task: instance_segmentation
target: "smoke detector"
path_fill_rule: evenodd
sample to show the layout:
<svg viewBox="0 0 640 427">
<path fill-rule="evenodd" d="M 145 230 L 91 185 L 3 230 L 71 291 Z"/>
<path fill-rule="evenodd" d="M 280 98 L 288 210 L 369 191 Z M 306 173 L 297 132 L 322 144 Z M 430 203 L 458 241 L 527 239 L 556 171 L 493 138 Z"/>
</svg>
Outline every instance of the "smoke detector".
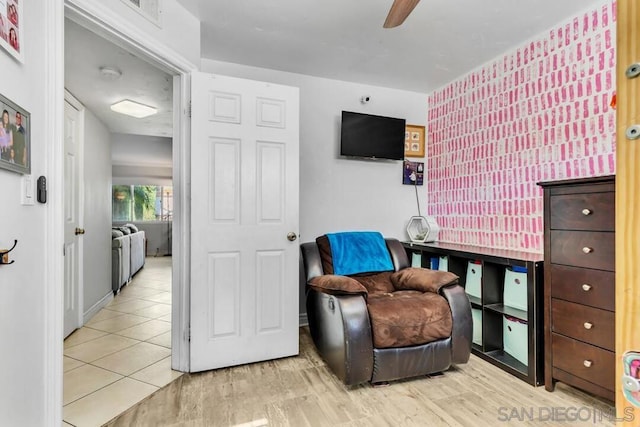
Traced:
<svg viewBox="0 0 640 427">
<path fill-rule="evenodd" d="M 122 74 L 122 72 L 116 68 L 112 67 L 104 66 L 106 67 L 101 67 L 99 70 L 101 76 L 104 80 L 113 81 L 114 81 L 120 78 Z"/>
</svg>

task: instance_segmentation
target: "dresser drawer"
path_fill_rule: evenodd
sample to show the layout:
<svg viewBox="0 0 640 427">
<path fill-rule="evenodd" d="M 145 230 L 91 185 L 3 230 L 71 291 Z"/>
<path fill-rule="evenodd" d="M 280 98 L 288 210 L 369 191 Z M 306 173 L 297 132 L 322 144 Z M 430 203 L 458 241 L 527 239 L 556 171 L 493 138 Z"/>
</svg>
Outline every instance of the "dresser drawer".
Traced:
<svg viewBox="0 0 640 427">
<path fill-rule="evenodd" d="M 552 350 L 553 366 L 588 381 L 599 385 L 610 390 L 614 390 L 615 386 L 615 353 L 610 351 L 553 333 L 552 336 Z"/>
<path fill-rule="evenodd" d="M 573 231 L 550 230 L 550 260 L 552 264 L 559 264 L 613 271 L 615 268 L 615 233 L 609 232 Z"/>
<path fill-rule="evenodd" d="M 557 299 L 552 299 L 551 304 L 552 330 L 557 333 L 586 342 L 611 351 L 615 351 L 615 318 L 613 312 L 599 309 Z"/>
<path fill-rule="evenodd" d="M 615 193 L 610 192 L 556 195 L 550 196 L 550 229 L 578 230 L 609 231 L 614 231 L 615 221 L 614 207 L 615 205 Z"/>
<path fill-rule="evenodd" d="M 551 286 L 551 297 L 558 298 L 606 310 L 614 311 L 615 307 L 615 272 L 609 271 L 596 270 L 560 265 L 551 264 L 550 268 Z"/>
</svg>

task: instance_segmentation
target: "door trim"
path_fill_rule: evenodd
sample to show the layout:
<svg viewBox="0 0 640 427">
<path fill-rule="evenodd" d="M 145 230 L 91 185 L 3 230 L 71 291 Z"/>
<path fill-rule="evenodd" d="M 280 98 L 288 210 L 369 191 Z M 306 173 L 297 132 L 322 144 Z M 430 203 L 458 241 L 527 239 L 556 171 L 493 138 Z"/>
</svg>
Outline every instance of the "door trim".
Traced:
<svg viewBox="0 0 640 427">
<path fill-rule="evenodd" d="M 59 426 L 62 420 L 63 336 L 63 297 L 64 275 L 62 253 L 64 238 L 62 225 L 64 220 L 62 183 L 64 179 L 63 159 L 64 129 L 64 22 L 65 16 L 119 45 L 128 47 L 174 76 L 174 125 L 173 164 L 174 204 L 178 207 L 174 215 L 173 231 L 172 340 L 172 368 L 182 371 L 189 371 L 189 350 L 188 333 L 189 311 L 189 226 L 190 210 L 188 188 L 190 172 L 190 135 L 188 111 L 190 73 L 198 68 L 179 54 L 123 20 L 106 6 L 91 0 L 57 0 L 44 2 L 43 9 L 49 37 L 46 41 L 45 58 L 48 69 L 44 104 L 45 120 L 51 139 L 48 149 L 46 161 L 50 193 L 46 214 L 46 231 L 45 244 L 47 249 L 45 298 L 44 329 L 45 374 L 43 379 L 45 400 L 44 417 L 46 426 Z"/>
<path fill-rule="evenodd" d="M 45 18 L 45 45 L 44 52 L 47 71 L 44 99 L 44 123 L 52 142 L 46 145 L 46 170 L 51 196 L 45 214 L 45 247 L 47 255 L 45 259 L 45 277 L 48 282 L 44 289 L 44 367 L 43 390 L 44 397 L 43 420 L 44 426 L 59 427 L 62 420 L 63 333 L 63 299 L 64 279 L 63 256 L 64 234 L 64 205 L 62 187 L 64 180 L 64 15 L 64 0 L 46 1 L 42 7 Z"/>
</svg>

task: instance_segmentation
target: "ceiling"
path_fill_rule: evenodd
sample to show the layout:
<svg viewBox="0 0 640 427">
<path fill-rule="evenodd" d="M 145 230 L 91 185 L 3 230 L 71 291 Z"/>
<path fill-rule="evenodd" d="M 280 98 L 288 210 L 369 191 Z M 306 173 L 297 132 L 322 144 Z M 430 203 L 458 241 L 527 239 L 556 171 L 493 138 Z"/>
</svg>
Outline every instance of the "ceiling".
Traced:
<svg viewBox="0 0 640 427">
<path fill-rule="evenodd" d="M 173 81 L 171 76 L 116 45 L 89 31 L 70 20 L 65 19 L 65 86 L 83 105 L 94 113 L 106 126 L 113 133 L 166 137 L 172 137 L 173 107 Z M 110 105 L 124 99 L 129 99 L 158 108 L 158 114 L 140 119 L 123 115 L 110 110 Z M 100 72 L 100 67 L 111 67 L 120 71 L 122 76 L 115 80 L 106 79 Z"/>
<path fill-rule="evenodd" d="M 557 24 L 566 18 L 603 2 L 598 0 L 422 0 L 402 26 L 391 29 L 381 28 L 393 0 L 237 0 L 233 1 L 177 0 L 201 20 L 201 57 L 224 61 L 387 87 L 418 91 L 428 93 Z"/>
<path fill-rule="evenodd" d="M 603 0 L 422 0 L 402 26 L 391 29 L 381 28 L 393 0 L 238 0 L 232 1 L 176 0 L 201 20 L 201 41 L 202 57 L 212 59 L 360 83 L 429 93 L 508 50 L 549 29 L 570 16 L 591 8 Z M 67 19 L 65 26 L 65 87 L 99 118 L 112 133 L 166 137 L 172 136 L 172 77 L 125 50 Z M 110 111 L 110 104 L 123 99 L 130 99 L 159 108 L 159 114 L 143 119 L 130 118 Z M 104 66 L 114 67 L 123 73 L 118 80 L 106 80 L 99 71 Z"/>
</svg>

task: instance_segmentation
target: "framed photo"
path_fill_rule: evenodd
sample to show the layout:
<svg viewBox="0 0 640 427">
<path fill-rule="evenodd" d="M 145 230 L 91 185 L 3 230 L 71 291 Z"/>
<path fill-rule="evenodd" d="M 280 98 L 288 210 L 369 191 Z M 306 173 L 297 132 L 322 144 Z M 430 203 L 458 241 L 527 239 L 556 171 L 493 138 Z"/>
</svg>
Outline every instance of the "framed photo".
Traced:
<svg viewBox="0 0 640 427">
<path fill-rule="evenodd" d="M 23 41 L 23 33 L 22 28 L 24 27 L 23 22 L 24 17 L 22 13 L 22 2 L 26 0 L 0 0 L 0 46 L 18 60 L 24 63 L 24 56 L 22 43 Z"/>
<path fill-rule="evenodd" d="M 410 185 L 419 186 L 423 185 L 424 177 L 424 162 L 414 162 L 406 160 L 403 163 L 403 185 Z"/>
<path fill-rule="evenodd" d="M 413 125 L 407 125 L 405 133 L 405 157 L 424 157 L 425 153 L 425 126 Z"/>
<path fill-rule="evenodd" d="M 30 116 L 29 112 L 1 95 L 0 96 L 0 169 L 4 169 L 23 174 L 31 174 L 31 169 Z"/>
</svg>

